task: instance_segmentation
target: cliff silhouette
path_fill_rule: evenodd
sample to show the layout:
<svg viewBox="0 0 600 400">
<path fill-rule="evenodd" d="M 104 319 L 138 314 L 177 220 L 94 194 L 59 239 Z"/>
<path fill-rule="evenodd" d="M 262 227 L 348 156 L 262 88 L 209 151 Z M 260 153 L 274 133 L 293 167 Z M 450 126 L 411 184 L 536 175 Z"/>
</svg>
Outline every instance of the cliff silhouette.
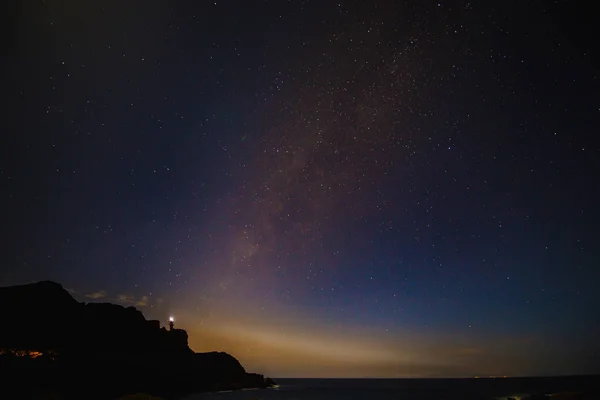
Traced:
<svg viewBox="0 0 600 400">
<path fill-rule="evenodd" d="M 19 398 L 35 398 L 41 393 L 55 392 L 60 394 L 60 398 L 80 398 L 83 390 L 87 399 L 110 399 L 137 392 L 142 392 L 166 398 L 176 398 L 196 392 L 266 387 L 274 382 L 258 374 L 247 373 L 241 364 L 233 356 L 222 352 L 196 353 L 189 348 L 187 331 L 180 329 L 168 330 L 160 327 L 159 321 L 146 319 L 138 309 L 107 303 L 82 303 L 77 301 L 58 283 L 45 281 L 32 284 L 0 288 L 0 368 L 4 383 L 0 397 L 7 390 L 14 390 Z"/>
</svg>

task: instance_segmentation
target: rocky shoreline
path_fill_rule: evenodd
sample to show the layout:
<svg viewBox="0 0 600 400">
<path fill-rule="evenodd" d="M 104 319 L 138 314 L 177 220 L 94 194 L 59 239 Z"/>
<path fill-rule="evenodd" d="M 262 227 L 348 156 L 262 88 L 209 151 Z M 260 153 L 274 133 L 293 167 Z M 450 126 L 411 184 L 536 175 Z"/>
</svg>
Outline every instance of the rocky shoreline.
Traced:
<svg viewBox="0 0 600 400">
<path fill-rule="evenodd" d="M 117 399 L 129 394 L 143 393 L 165 399 L 176 399 L 192 393 L 253 388 L 268 388 L 276 383 L 262 375 L 247 372 L 234 356 L 221 352 L 195 353 L 188 347 L 188 336 L 186 330 L 161 328 L 159 321 L 148 321 L 138 309 L 107 303 L 78 303 L 60 284 L 46 281 L 33 284 L 0 288 L 0 313 L 5 321 L 11 321 L 11 326 L 0 329 L 0 366 L 4 382 L 12 383 L 3 387 L 19 398 L 55 398 L 60 399 L 81 398 L 82 391 L 87 399 Z M 45 397 L 49 392 L 59 397 Z"/>
</svg>

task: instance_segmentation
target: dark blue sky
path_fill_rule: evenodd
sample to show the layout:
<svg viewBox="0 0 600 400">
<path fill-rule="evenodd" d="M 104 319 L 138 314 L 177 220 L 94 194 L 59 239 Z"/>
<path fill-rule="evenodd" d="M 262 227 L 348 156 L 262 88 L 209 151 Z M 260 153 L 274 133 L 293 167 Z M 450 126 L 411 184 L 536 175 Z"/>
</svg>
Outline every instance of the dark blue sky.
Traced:
<svg viewBox="0 0 600 400">
<path fill-rule="evenodd" d="M 83 301 L 112 301 L 140 307 L 148 317 L 164 320 L 173 312 L 196 350 L 221 349 L 233 353 L 249 368 L 277 376 L 460 376 L 478 374 L 519 375 L 599 372 L 598 253 L 600 146 L 595 134 L 600 126 L 600 63 L 590 11 L 564 2 L 505 2 L 494 5 L 465 2 L 257 1 L 216 1 L 212 2 L 108 1 L 92 4 L 75 1 L 11 2 L 6 15 L 13 34 L 6 38 L 3 130 L 0 154 L 2 261 L 0 285 L 50 279 L 59 281 Z"/>
</svg>

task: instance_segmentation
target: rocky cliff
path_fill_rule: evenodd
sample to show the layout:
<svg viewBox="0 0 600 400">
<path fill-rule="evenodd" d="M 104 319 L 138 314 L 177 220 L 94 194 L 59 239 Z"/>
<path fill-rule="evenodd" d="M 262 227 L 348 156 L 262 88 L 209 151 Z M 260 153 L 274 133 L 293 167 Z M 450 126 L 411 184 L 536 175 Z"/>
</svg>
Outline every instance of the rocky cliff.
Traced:
<svg viewBox="0 0 600 400">
<path fill-rule="evenodd" d="M 15 390 L 20 397 L 31 396 L 38 392 L 57 391 L 63 398 L 78 397 L 81 392 L 94 388 L 94 393 L 85 398 L 110 399 L 129 393 L 144 392 L 170 398 L 194 392 L 266 386 L 265 379 L 260 375 L 247 373 L 239 362 L 229 354 L 217 352 L 195 354 L 188 346 L 188 336 L 184 330 L 176 329 L 170 331 L 160 327 L 159 321 L 148 321 L 138 309 L 107 303 L 79 303 L 58 283 L 46 281 L 33 284 L 0 288 L 0 366 L 4 382 L 12 382 L 3 390 Z"/>
</svg>

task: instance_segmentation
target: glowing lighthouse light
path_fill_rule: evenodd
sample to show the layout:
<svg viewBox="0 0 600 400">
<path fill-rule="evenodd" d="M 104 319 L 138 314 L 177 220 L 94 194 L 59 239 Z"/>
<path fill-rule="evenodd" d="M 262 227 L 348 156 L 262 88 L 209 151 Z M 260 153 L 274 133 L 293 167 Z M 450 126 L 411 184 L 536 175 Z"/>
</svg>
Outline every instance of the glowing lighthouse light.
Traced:
<svg viewBox="0 0 600 400">
<path fill-rule="evenodd" d="M 169 318 L 169 329 L 172 330 L 173 330 L 174 326 L 174 318 L 175 317 L 171 316 Z"/>
<path fill-rule="evenodd" d="M 169 322 L 174 322 L 174 317 L 172 316 L 169 317 Z"/>
</svg>

